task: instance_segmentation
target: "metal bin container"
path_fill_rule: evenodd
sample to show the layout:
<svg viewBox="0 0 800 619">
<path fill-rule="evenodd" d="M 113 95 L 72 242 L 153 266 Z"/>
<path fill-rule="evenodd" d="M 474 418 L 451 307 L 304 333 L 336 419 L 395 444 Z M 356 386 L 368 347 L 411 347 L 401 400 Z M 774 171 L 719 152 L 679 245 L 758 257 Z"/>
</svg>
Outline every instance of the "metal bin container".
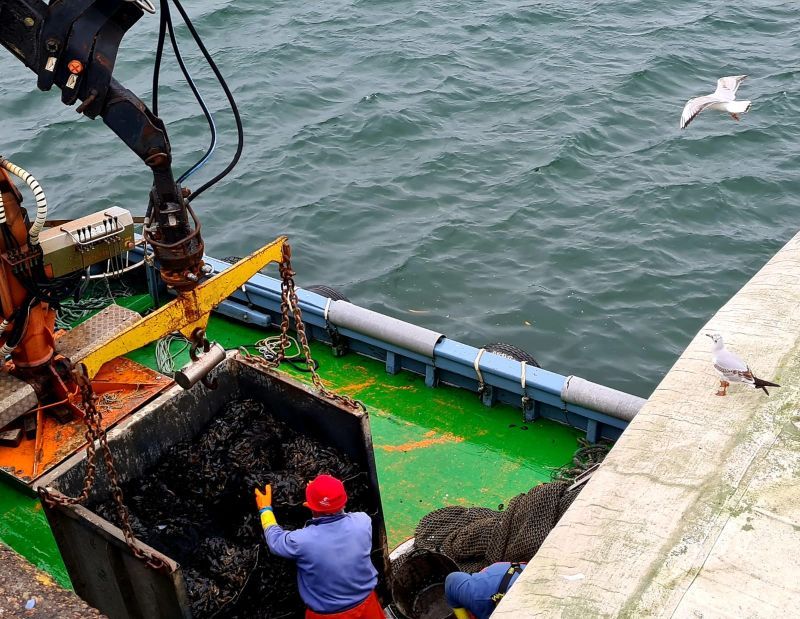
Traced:
<svg viewBox="0 0 800 619">
<path fill-rule="evenodd" d="M 287 376 L 251 365 L 235 356 L 229 356 L 210 376 L 219 383 L 215 391 L 198 384 L 186 392 L 176 385 L 119 424 L 108 435 L 120 482 L 137 479 L 174 444 L 195 438 L 228 401 L 241 397 L 263 401 L 273 415 L 293 430 L 341 452 L 368 475 L 367 510 L 373 517 L 373 561 L 380 574 L 379 595 L 383 592 L 390 572 L 385 528 L 367 413 L 346 408 L 334 401 L 322 397 L 308 387 Z M 45 511 L 77 594 L 113 619 L 192 617 L 185 583 L 179 563 L 164 555 L 160 555 L 169 567 L 167 572 L 155 571 L 133 556 L 125 542 L 121 530 L 83 506 L 45 506 Z M 70 458 L 39 480 L 37 486 L 48 487 L 70 496 L 78 495 L 82 487 L 86 466 L 85 451 Z M 104 468 L 99 462 L 97 481 L 89 503 L 106 499 L 110 495 Z"/>
</svg>

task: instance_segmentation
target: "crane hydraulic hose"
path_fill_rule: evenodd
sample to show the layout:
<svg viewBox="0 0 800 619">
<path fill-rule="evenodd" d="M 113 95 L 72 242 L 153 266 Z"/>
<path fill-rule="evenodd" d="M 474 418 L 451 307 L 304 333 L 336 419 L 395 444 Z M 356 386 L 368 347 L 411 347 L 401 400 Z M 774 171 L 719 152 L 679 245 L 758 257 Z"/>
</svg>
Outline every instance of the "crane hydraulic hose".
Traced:
<svg viewBox="0 0 800 619">
<path fill-rule="evenodd" d="M 0 157 L 0 166 L 12 174 L 18 177 L 26 183 L 32 191 L 36 202 L 36 215 L 35 220 L 29 232 L 30 243 L 33 247 L 39 244 L 39 235 L 44 227 L 48 212 L 46 196 L 44 191 L 36 179 L 30 173 L 1 156 Z M 5 222 L 5 211 L 0 203 L 0 224 Z"/>
</svg>

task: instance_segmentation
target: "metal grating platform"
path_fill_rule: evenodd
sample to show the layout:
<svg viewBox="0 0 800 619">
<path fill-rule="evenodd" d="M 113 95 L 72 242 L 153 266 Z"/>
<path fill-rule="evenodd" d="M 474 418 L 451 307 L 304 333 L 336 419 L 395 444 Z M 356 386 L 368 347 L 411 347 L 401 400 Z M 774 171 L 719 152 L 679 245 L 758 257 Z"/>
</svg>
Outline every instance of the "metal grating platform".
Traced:
<svg viewBox="0 0 800 619">
<path fill-rule="evenodd" d="M 0 374 L 0 429 L 6 426 L 36 406 L 38 401 L 34 389 L 28 384 L 2 371 Z"/>
<path fill-rule="evenodd" d="M 102 344 L 112 339 L 126 328 L 140 320 L 140 315 L 134 311 L 117 305 L 112 304 L 85 322 L 76 327 L 58 339 L 56 344 L 58 352 L 74 362 L 78 362 Z"/>
</svg>

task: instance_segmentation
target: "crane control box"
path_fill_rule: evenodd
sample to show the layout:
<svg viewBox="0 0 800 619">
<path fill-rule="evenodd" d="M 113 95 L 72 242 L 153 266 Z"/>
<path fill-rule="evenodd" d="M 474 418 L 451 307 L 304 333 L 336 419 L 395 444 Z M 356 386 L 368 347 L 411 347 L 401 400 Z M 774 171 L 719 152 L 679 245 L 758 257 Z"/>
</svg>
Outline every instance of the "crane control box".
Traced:
<svg viewBox="0 0 800 619">
<path fill-rule="evenodd" d="M 110 270 L 122 269 L 122 262 L 115 267 L 120 255 L 134 247 L 134 223 L 132 215 L 128 210 L 116 206 L 45 230 L 39 236 L 42 251 L 44 268 L 47 275 L 54 278 L 78 271 L 105 260 L 110 261 Z"/>
</svg>

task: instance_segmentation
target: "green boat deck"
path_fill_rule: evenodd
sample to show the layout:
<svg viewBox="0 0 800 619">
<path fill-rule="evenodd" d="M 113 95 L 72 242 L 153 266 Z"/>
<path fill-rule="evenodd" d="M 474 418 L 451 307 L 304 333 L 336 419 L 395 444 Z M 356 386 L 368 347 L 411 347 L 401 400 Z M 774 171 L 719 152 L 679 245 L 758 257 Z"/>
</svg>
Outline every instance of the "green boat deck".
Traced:
<svg viewBox="0 0 800 619">
<path fill-rule="evenodd" d="M 405 372 L 387 375 L 384 364 L 353 353 L 337 359 L 327 345 L 312 342 L 310 350 L 319 364 L 319 374 L 329 388 L 363 401 L 368 408 L 390 549 L 412 536 L 416 524 L 426 513 L 446 505 L 483 506 L 495 508 L 517 494 L 550 479 L 553 470 L 569 462 L 582 432 L 544 419 L 523 424 L 520 411 L 504 405 L 486 408 L 472 392 L 448 387 L 428 388 L 420 376 Z M 67 587 L 70 582 L 38 501 L 7 482 L 0 480 L 0 539 Z M 208 337 L 230 350 L 276 334 L 276 330 L 259 329 L 216 316 L 209 322 Z M 128 355 L 134 360 L 155 369 L 155 348 L 153 344 Z M 117 302 L 142 312 L 151 304 L 149 295 L 136 295 Z M 310 382 L 310 376 L 285 364 L 281 369 L 303 381 Z M 175 360 L 178 367 L 189 359 L 185 352 Z"/>
</svg>

